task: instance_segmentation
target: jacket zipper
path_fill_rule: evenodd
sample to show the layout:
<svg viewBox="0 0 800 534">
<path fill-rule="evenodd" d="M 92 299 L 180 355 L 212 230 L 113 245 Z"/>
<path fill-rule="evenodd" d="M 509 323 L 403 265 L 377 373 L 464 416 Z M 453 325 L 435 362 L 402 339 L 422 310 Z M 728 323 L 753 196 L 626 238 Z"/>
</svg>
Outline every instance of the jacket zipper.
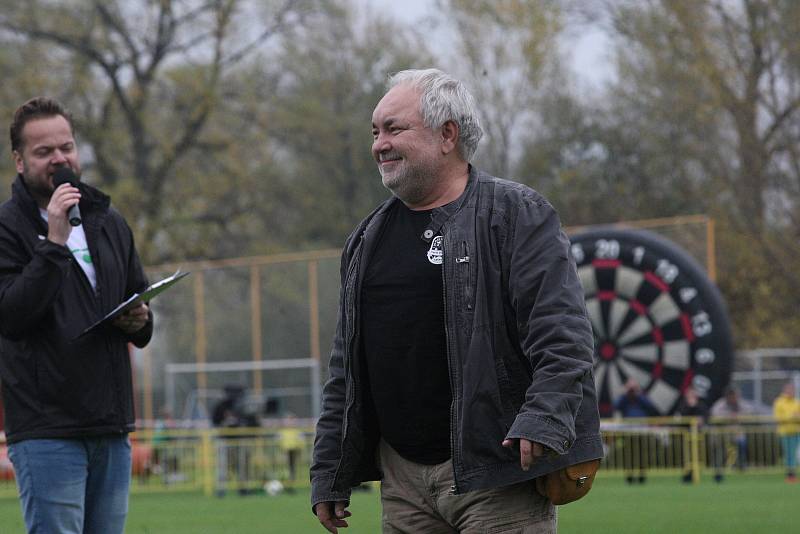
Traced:
<svg viewBox="0 0 800 534">
<path fill-rule="evenodd" d="M 464 274 L 464 291 L 466 308 L 471 311 L 472 307 L 472 290 L 470 280 L 470 269 L 469 265 L 470 261 L 469 251 L 467 241 L 462 241 L 462 255 L 455 260 L 457 264 L 463 265 L 463 268 L 467 270 Z"/>
<path fill-rule="evenodd" d="M 457 385 L 456 374 L 453 370 L 457 368 L 452 360 L 451 339 L 449 325 L 449 314 L 447 302 L 447 274 L 448 260 L 447 233 L 443 232 L 444 240 L 443 252 L 444 256 L 442 264 L 442 290 L 444 309 L 444 322 L 446 345 L 446 353 L 449 370 L 451 393 L 450 424 L 450 437 L 454 484 L 450 487 L 449 492 L 450 495 L 458 494 L 458 483 L 456 471 L 456 454 L 457 444 L 455 439 L 458 417 L 458 403 L 456 398 L 457 394 Z M 456 258 L 456 263 L 460 259 L 465 259 L 463 258 Z M 467 262 L 469 258 L 465 254 Z"/>
</svg>

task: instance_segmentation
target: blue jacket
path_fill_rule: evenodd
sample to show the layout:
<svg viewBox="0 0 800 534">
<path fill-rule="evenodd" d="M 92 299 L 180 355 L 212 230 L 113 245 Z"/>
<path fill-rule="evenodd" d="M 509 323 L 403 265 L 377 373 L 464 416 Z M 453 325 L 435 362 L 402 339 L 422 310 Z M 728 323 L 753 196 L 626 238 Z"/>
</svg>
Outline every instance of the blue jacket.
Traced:
<svg viewBox="0 0 800 534">
<path fill-rule="evenodd" d="M 471 168 L 467 187 L 457 201 L 433 210 L 431 223 L 420 239 L 443 235 L 443 278 L 447 350 L 452 396 L 450 435 L 456 493 L 518 483 L 575 463 L 602 457 L 597 401 L 593 376 L 593 337 L 569 244 L 553 207 L 538 193 L 523 185 L 493 177 Z M 311 473 L 312 505 L 323 501 L 348 500 L 351 486 L 381 477 L 375 466 L 376 426 L 366 407 L 360 358 L 359 305 L 362 277 L 389 206 L 398 199 L 388 199 L 359 224 L 347 240 L 341 260 L 341 287 L 338 321 L 329 363 L 330 377 L 324 386 L 322 411 L 317 425 Z M 524 438 L 542 443 L 555 453 L 536 462 L 527 473 L 519 467 L 519 452 L 502 447 L 503 438 Z"/>
</svg>

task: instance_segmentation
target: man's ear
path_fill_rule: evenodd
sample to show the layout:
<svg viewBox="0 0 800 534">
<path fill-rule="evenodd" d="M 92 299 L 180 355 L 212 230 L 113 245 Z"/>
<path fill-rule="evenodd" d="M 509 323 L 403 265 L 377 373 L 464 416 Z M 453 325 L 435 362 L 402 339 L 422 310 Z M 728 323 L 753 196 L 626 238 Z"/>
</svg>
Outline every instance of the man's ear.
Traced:
<svg viewBox="0 0 800 534">
<path fill-rule="evenodd" d="M 20 153 L 16 150 L 12 152 L 17 174 L 24 174 L 24 162 Z"/>
<path fill-rule="evenodd" d="M 444 122 L 441 128 L 442 143 L 441 148 L 443 155 L 446 155 L 455 150 L 456 150 L 460 131 L 458 124 L 451 120 Z"/>
</svg>

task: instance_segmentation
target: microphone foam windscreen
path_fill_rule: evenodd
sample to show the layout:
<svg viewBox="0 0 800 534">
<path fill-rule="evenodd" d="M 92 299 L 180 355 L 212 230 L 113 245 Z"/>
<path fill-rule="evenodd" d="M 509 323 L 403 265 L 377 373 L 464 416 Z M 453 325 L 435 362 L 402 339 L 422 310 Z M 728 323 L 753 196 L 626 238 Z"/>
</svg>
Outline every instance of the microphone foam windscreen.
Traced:
<svg viewBox="0 0 800 534">
<path fill-rule="evenodd" d="M 59 167 L 55 172 L 53 178 L 53 184 L 55 188 L 56 188 L 65 183 L 68 183 L 74 186 L 78 183 L 77 177 L 71 168 L 67 167 Z"/>
</svg>

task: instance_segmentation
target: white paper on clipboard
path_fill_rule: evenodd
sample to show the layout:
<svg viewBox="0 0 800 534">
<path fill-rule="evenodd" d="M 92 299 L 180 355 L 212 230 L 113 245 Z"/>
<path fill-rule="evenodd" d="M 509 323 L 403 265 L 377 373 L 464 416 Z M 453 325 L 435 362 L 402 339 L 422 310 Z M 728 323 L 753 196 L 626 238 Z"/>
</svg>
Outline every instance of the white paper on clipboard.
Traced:
<svg viewBox="0 0 800 534">
<path fill-rule="evenodd" d="M 148 302 L 161 293 L 167 290 L 184 277 L 190 274 L 189 272 L 180 272 L 178 269 L 174 274 L 151 285 L 141 293 L 135 293 L 108 313 L 102 318 L 84 330 L 78 337 L 81 337 L 105 322 L 112 320 L 140 302 Z"/>
</svg>

